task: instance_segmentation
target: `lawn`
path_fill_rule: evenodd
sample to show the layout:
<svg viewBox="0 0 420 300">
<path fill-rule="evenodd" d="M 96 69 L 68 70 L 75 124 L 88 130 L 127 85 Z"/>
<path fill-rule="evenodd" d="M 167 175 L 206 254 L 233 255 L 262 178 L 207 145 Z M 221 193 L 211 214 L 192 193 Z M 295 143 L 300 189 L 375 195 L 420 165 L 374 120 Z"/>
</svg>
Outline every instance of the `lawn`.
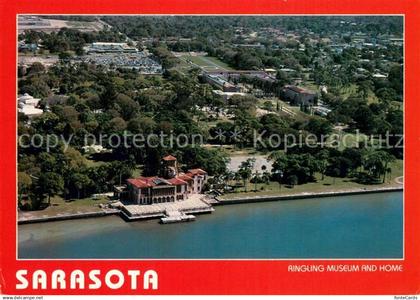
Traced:
<svg viewBox="0 0 420 300">
<path fill-rule="evenodd" d="M 347 99 L 348 98 L 352 95 L 357 94 L 358 86 L 355 84 L 351 84 L 348 86 L 342 87 L 340 90 L 340 94 L 343 99 Z M 379 101 L 373 91 L 369 91 L 368 95 L 367 96 L 367 100 L 369 104 L 372 103 L 378 103 Z"/>
<path fill-rule="evenodd" d="M 228 199 L 253 196 L 268 196 L 283 195 L 306 193 L 315 193 L 348 190 L 352 188 L 380 187 L 393 186 L 401 186 L 395 182 L 395 178 L 399 177 L 403 175 L 403 160 L 397 160 L 391 164 L 392 171 L 386 178 L 386 180 L 384 184 L 366 185 L 360 184 L 354 181 L 350 178 L 334 178 L 326 175 L 322 181 L 322 174 L 316 174 L 316 182 L 313 182 L 292 187 L 288 187 L 284 184 L 280 186 L 277 182 L 271 182 L 268 184 L 257 184 L 257 192 L 255 192 L 255 184 L 248 182 L 247 187 L 247 192 L 245 192 L 245 188 L 238 188 L 237 192 L 225 194 L 219 198 L 224 199 Z"/>
<path fill-rule="evenodd" d="M 355 84 L 351 84 L 348 86 L 342 87 L 340 90 L 340 95 L 344 98 L 342 99 L 347 99 L 351 95 L 356 93 L 357 91 L 357 85 Z"/>
<path fill-rule="evenodd" d="M 185 63 L 195 65 L 206 71 L 228 70 L 234 70 L 228 66 L 228 65 L 217 58 L 216 57 L 204 56 L 198 56 L 184 55 L 179 57 L 182 62 L 180 66 L 185 67 Z"/>
<path fill-rule="evenodd" d="M 203 60 L 210 62 L 217 65 L 218 66 L 227 70 L 235 70 L 232 68 L 227 64 L 222 61 L 216 57 L 206 56 L 207 57 L 202 57 Z"/>
<path fill-rule="evenodd" d="M 98 212 L 102 211 L 98 204 L 104 204 L 109 201 L 108 197 L 100 197 L 97 199 L 89 198 L 79 199 L 65 200 L 59 196 L 55 196 L 51 198 L 51 205 L 42 210 L 30 211 L 24 211 L 18 212 L 26 217 L 40 218 L 41 217 L 48 217 L 81 213 L 94 212 Z"/>
</svg>

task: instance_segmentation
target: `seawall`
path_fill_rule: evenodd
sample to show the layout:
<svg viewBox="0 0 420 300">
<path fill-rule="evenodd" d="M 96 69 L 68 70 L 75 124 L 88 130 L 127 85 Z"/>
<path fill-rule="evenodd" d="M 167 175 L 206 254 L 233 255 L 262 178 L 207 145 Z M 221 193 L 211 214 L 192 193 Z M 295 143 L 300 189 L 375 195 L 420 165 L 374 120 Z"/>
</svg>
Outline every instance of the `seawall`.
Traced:
<svg viewBox="0 0 420 300">
<path fill-rule="evenodd" d="M 91 218 L 98 217 L 102 217 L 112 215 L 116 215 L 120 213 L 119 210 L 110 210 L 106 211 L 90 212 L 80 213 L 70 214 L 58 215 L 46 217 L 40 217 L 26 218 L 28 219 L 22 218 L 18 219 L 18 224 L 26 224 L 37 223 L 46 222 L 61 221 L 75 219 Z"/>
<path fill-rule="evenodd" d="M 214 198 L 219 202 L 212 205 L 225 205 L 247 203 L 252 203 L 274 201 L 291 200 L 295 200 L 312 198 L 331 197 L 338 196 L 353 195 L 375 193 L 393 192 L 398 191 L 403 191 L 403 187 L 382 187 L 384 188 L 364 189 L 356 189 L 337 191 L 328 192 L 312 193 L 303 193 L 284 195 L 258 195 L 258 193 L 254 196 L 239 197 L 235 198 L 225 199 L 218 197 Z"/>
</svg>

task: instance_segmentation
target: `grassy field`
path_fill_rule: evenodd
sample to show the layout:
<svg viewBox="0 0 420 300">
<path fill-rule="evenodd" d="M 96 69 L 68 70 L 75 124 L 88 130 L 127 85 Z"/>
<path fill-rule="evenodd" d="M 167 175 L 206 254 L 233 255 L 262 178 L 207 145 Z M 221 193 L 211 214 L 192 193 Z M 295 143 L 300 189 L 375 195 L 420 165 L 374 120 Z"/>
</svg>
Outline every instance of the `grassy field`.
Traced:
<svg viewBox="0 0 420 300">
<path fill-rule="evenodd" d="M 310 80 L 304 81 L 301 86 L 304 88 L 308 89 L 309 90 L 313 90 L 311 91 L 318 92 L 319 90 L 319 86 L 314 83 L 314 81 Z"/>
<path fill-rule="evenodd" d="M 206 71 L 214 71 L 223 70 L 221 71 L 228 70 L 234 70 L 228 66 L 228 65 L 217 58 L 216 57 L 204 56 L 198 56 L 184 55 L 179 57 L 181 61 L 180 67 L 184 69 L 187 63 L 191 68 L 191 66 L 195 66 L 200 68 Z"/>
<path fill-rule="evenodd" d="M 358 86 L 355 84 L 351 84 L 348 86 L 344 87 L 340 89 L 340 94 L 343 99 L 347 99 L 348 98 L 352 95 L 355 94 L 357 94 Z M 368 103 L 378 103 L 379 101 L 373 91 L 369 91 L 367 98 Z"/>
<path fill-rule="evenodd" d="M 36 218 L 41 217 L 47 217 L 65 215 L 81 213 L 94 212 L 98 212 L 103 210 L 99 206 L 99 204 L 105 204 L 110 200 L 106 197 L 100 197 L 97 199 L 89 198 L 69 200 L 65 200 L 59 196 L 51 197 L 51 205 L 41 210 L 20 212 L 19 214 Z"/>
<path fill-rule="evenodd" d="M 292 187 L 288 187 L 284 185 L 280 185 L 276 182 L 271 182 L 268 184 L 257 184 L 257 190 L 255 193 L 255 184 L 248 182 L 247 185 L 247 193 L 244 187 L 237 189 L 237 192 L 225 194 L 219 198 L 226 199 L 238 198 L 246 196 L 270 196 L 286 194 L 313 193 L 346 190 L 353 188 L 376 187 L 397 186 L 401 186 L 394 180 L 397 178 L 403 176 L 403 160 L 396 160 L 391 166 L 392 172 L 386 176 L 386 180 L 384 184 L 366 185 L 360 184 L 349 178 L 337 178 L 325 176 L 323 181 L 321 174 L 316 174 L 316 182 L 313 182 Z"/>
</svg>

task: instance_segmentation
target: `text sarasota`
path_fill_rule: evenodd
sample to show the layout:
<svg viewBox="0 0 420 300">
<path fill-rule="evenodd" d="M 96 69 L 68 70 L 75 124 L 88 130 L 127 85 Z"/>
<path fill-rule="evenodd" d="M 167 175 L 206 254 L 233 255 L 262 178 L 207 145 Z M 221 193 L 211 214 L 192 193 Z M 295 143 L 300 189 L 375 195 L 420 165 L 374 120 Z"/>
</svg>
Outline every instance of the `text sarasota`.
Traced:
<svg viewBox="0 0 420 300">
<path fill-rule="evenodd" d="M 158 274 L 153 270 L 148 270 L 144 272 L 137 270 L 128 270 L 124 272 L 119 270 L 113 269 L 106 272 L 99 270 L 91 270 L 87 273 L 81 270 L 72 270 L 70 273 L 63 270 L 56 270 L 49 272 L 42 270 L 36 270 L 32 272 L 25 269 L 16 271 L 16 277 L 17 281 L 16 288 L 20 290 L 33 288 L 33 290 L 44 289 L 76 289 L 81 290 L 88 289 L 92 290 L 101 288 L 104 286 L 113 290 L 125 287 L 135 291 L 139 288 L 146 290 L 150 289 L 155 290 L 158 288 Z"/>
</svg>

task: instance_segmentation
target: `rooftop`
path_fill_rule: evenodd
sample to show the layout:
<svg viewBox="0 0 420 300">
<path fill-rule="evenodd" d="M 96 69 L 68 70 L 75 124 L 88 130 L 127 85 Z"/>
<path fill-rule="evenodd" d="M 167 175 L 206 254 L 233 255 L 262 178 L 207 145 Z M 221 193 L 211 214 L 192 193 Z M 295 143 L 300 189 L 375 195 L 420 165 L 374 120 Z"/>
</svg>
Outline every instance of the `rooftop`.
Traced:
<svg viewBox="0 0 420 300">
<path fill-rule="evenodd" d="M 187 176 L 188 174 L 189 176 L 189 173 L 193 175 L 206 175 L 207 173 L 207 172 L 199 168 L 195 169 L 192 169 L 188 170 Z"/>
<path fill-rule="evenodd" d="M 187 182 L 180 178 L 174 178 L 166 180 L 166 179 L 160 177 L 154 176 L 152 177 L 145 177 L 131 178 L 127 180 L 128 183 L 133 185 L 137 188 L 148 188 L 160 185 L 185 185 L 188 183 Z"/>
<path fill-rule="evenodd" d="M 307 94 L 314 94 L 315 92 L 302 88 L 295 86 L 289 85 L 284 87 L 286 88 L 284 89 L 288 89 L 300 94 L 306 93 Z"/>
<path fill-rule="evenodd" d="M 175 157 L 171 155 L 168 155 L 162 158 L 162 159 L 166 161 L 173 161 L 177 160 L 176 157 Z"/>
</svg>

